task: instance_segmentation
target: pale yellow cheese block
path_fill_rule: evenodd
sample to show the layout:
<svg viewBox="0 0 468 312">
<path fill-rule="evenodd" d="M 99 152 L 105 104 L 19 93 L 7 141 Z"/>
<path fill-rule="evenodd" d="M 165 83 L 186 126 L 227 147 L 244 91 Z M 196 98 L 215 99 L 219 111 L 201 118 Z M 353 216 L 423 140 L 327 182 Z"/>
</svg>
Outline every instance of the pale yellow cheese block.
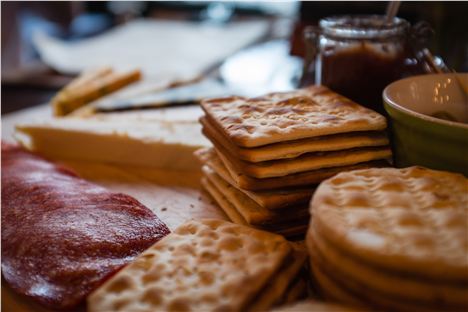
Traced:
<svg viewBox="0 0 468 312">
<path fill-rule="evenodd" d="M 203 137 L 200 131 L 201 127 L 196 121 L 171 121 L 153 120 L 149 122 L 139 122 L 120 120 L 108 120 L 73 118 L 59 118 L 40 122 L 32 122 L 22 123 L 16 126 L 16 137 L 24 146 L 49 158 L 59 160 L 74 160 L 107 163 L 122 166 L 132 166 L 143 169 L 159 168 L 181 170 L 198 171 L 201 167 L 192 152 L 202 147 L 210 146 L 209 141 Z"/>
</svg>

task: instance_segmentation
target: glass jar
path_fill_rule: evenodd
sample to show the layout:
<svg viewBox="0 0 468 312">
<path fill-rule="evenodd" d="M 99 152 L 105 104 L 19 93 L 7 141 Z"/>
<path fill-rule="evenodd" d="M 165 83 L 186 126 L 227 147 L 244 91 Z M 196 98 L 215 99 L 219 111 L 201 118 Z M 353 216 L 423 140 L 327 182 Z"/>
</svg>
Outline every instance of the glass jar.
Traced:
<svg viewBox="0 0 468 312">
<path fill-rule="evenodd" d="M 411 24 L 401 18 L 394 18 L 390 24 L 385 22 L 384 16 L 372 15 L 364 15 L 362 16 L 343 16 L 331 17 L 320 20 L 319 27 L 310 27 L 305 30 L 306 52 L 302 85 L 313 83 L 322 84 L 358 103 L 383 113 L 382 98 L 382 91 L 391 82 L 406 76 L 421 73 L 407 40 Z"/>
</svg>

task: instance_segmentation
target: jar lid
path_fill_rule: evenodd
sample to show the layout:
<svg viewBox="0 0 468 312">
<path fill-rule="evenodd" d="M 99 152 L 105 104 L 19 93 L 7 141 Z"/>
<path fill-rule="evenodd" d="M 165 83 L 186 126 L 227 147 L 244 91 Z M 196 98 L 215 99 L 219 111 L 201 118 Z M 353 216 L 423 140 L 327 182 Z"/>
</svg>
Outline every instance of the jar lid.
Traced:
<svg viewBox="0 0 468 312">
<path fill-rule="evenodd" d="M 345 15 L 341 16 L 332 16 L 320 20 L 319 25 L 322 31 L 322 33 L 328 36 L 337 37 L 357 39 L 382 39 L 397 36 L 401 36 L 406 34 L 410 26 L 410 25 L 406 20 L 396 17 L 389 23 L 386 20 L 384 15 Z"/>
</svg>

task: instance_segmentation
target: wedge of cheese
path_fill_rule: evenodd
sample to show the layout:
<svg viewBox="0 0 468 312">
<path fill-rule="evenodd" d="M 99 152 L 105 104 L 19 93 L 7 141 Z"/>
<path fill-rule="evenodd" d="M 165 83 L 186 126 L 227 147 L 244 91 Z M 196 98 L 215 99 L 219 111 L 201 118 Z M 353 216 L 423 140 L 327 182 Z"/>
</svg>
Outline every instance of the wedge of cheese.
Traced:
<svg viewBox="0 0 468 312">
<path fill-rule="evenodd" d="M 58 118 L 45 121 L 24 123 L 16 126 L 16 138 L 23 145 L 29 149 L 35 151 L 48 158 L 59 160 L 76 160 L 106 163 L 123 166 L 135 166 L 142 171 L 153 168 L 177 170 L 200 170 L 200 164 L 192 153 L 198 149 L 211 144 L 201 133 L 201 127 L 197 121 L 170 121 L 158 120 L 135 122 L 135 120 L 109 120 L 70 118 Z"/>
</svg>

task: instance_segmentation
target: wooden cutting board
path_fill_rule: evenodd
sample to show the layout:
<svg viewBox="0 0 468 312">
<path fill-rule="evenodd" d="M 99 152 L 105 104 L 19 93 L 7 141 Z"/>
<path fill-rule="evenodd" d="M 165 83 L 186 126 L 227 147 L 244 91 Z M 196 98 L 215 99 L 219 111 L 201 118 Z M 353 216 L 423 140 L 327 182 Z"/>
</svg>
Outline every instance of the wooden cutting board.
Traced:
<svg viewBox="0 0 468 312">
<path fill-rule="evenodd" d="M 106 187 L 112 191 L 126 193 L 136 198 L 154 212 L 172 230 L 189 219 L 210 218 L 223 219 L 228 220 L 225 215 L 200 188 L 200 172 L 185 172 L 165 170 L 153 170 L 151 182 L 134 172 L 130 172 L 122 168 L 107 164 L 83 162 L 68 162 L 62 162 L 84 178 Z M 39 106 L 2 117 L 2 140 L 13 142 L 14 124 L 33 119 L 49 118 L 50 110 L 48 106 Z M 21 312 L 48 311 L 30 303 L 27 299 L 15 294 L 2 282 L 2 311 Z"/>
</svg>

